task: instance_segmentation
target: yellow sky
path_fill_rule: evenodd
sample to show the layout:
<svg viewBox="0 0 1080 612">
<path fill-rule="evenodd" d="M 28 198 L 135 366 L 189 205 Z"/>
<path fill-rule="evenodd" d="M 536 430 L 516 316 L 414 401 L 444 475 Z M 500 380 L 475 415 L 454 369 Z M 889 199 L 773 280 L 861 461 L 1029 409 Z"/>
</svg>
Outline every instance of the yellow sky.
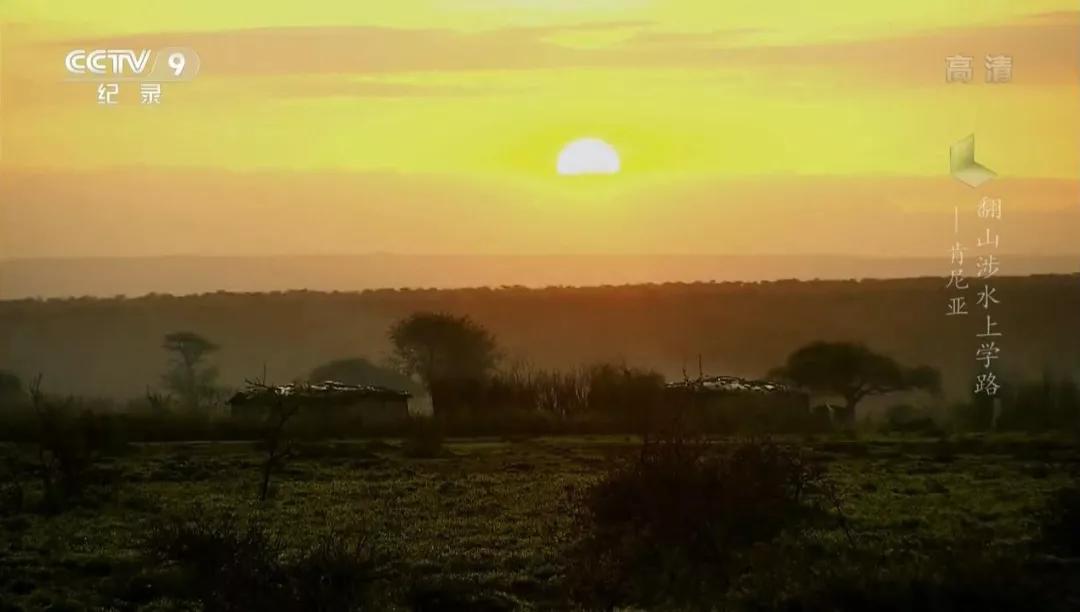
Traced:
<svg viewBox="0 0 1080 612">
<path fill-rule="evenodd" d="M 210 0 L 169 3 L 0 0 L 0 257 L 396 251 L 430 253 L 734 252 L 929 255 L 946 248 L 952 210 L 996 189 L 1014 198 L 1011 251 L 1074 254 L 1080 215 L 1080 15 L 1073 1 L 750 2 L 615 0 L 427 0 L 260 3 L 258 9 Z M 64 82 L 63 56 L 72 48 L 159 48 L 192 47 L 202 56 L 202 72 L 193 82 L 165 84 L 161 107 L 141 107 L 132 91 L 118 107 L 100 107 L 93 84 Z M 555 174 L 555 157 L 566 142 L 588 136 L 603 138 L 619 151 L 623 171 L 613 177 L 565 177 Z M 975 132 L 979 159 L 1002 178 L 974 191 L 946 179 L 948 144 Z M 990 53 L 1013 57 L 1013 83 L 983 83 L 982 58 Z M 945 83 L 945 56 L 975 56 L 975 79 L 970 83 Z"/>
</svg>

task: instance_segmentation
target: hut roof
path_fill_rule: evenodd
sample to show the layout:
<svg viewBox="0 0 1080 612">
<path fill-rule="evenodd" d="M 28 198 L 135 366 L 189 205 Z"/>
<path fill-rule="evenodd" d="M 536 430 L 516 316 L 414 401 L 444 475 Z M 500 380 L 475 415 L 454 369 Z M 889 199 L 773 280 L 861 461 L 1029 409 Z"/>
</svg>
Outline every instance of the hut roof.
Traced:
<svg viewBox="0 0 1080 612">
<path fill-rule="evenodd" d="M 666 388 L 676 390 L 687 390 L 705 393 L 795 393 L 799 392 L 796 388 L 780 382 L 764 380 L 754 380 L 731 376 L 712 376 L 697 379 L 667 383 Z"/>
<path fill-rule="evenodd" d="M 352 385 L 330 380 L 319 383 L 292 383 L 276 386 L 264 386 L 249 382 L 246 389 L 235 394 L 228 402 L 233 405 L 253 403 L 275 403 L 281 401 L 295 401 L 303 403 L 346 404 L 359 400 L 369 399 L 400 400 L 408 399 L 412 395 L 407 392 L 374 385 Z"/>
</svg>

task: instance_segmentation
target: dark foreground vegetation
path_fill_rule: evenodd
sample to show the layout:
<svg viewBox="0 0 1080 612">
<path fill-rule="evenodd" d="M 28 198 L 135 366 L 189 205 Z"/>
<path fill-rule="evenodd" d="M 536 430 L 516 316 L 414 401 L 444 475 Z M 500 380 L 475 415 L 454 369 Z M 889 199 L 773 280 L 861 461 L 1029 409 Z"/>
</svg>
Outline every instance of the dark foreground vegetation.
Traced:
<svg viewBox="0 0 1080 612">
<path fill-rule="evenodd" d="M 1068 610 L 1080 607 L 1079 448 L 1069 437 L 1020 435 L 786 437 L 774 439 L 712 438 L 661 431 L 646 441 L 625 436 L 449 438 L 432 428 L 403 439 L 297 442 L 264 501 L 257 500 L 264 452 L 251 442 L 133 444 L 98 453 L 72 477 L 79 486 L 50 493 L 38 449 L 25 445 L 0 446 L 0 600 L 4 610 L 254 610 L 452 610 L 597 609 L 630 605 L 654 609 L 915 610 Z"/>
</svg>

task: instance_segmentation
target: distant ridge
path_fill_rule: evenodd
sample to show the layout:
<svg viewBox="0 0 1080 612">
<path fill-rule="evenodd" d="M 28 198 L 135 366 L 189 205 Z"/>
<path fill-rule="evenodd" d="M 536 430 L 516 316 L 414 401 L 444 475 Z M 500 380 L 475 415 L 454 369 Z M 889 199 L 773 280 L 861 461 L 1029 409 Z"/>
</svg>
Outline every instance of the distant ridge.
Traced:
<svg viewBox="0 0 1080 612">
<path fill-rule="evenodd" d="M 710 281 L 755 281 L 793 278 L 802 279 L 895 278 L 948 275 L 949 258 L 883 258 L 828 255 L 432 255 L 367 254 L 363 255 L 235 256 L 171 256 L 136 258 L 84 258 L 16 259 L 0 261 L 0 299 L 44 297 L 139 295 L 158 293 L 182 295 L 219 291 L 258 292 L 303 289 L 322 291 L 353 291 L 378 288 L 449 288 L 516 285 L 531 287 L 613 285 L 647 283 Z M 1013 275 L 1074 273 L 1080 271 L 1080 256 L 1035 256 L 1002 254 L 1002 274 Z"/>
</svg>

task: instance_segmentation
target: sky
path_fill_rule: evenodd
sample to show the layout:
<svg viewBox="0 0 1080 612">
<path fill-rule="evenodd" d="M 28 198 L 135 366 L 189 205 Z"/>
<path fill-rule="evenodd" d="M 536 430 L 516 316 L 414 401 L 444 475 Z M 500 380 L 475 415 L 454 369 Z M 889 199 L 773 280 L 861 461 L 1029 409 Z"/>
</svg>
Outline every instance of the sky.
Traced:
<svg viewBox="0 0 1080 612">
<path fill-rule="evenodd" d="M 948 257 L 957 215 L 964 240 L 982 231 L 974 212 L 981 196 L 1004 198 L 1002 251 L 1038 255 L 1080 254 L 1080 14 L 1074 0 L 737 1 L 645 0 L 427 0 L 240 3 L 203 0 L 163 3 L 140 1 L 0 0 L 0 258 L 115 256 L 393 253 L 432 254 L 839 254 Z M 95 83 L 68 81 L 63 59 L 71 49 L 193 48 L 202 62 L 192 81 L 163 83 L 161 105 L 139 105 L 136 84 L 121 83 L 120 105 L 98 105 Z M 582 137 L 601 139 L 618 152 L 618 173 L 567 177 L 556 172 L 559 152 Z M 999 177 L 975 189 L 949 178 L 948 147 L 975 133 L 977 160 Z M 987 53 L 1012 57 L 1012 82 L 986 83 L 983 64 Z M 958 54 L 975 58 L 971 82 L 946 82 L 946 58 Z"/>
</svg>

